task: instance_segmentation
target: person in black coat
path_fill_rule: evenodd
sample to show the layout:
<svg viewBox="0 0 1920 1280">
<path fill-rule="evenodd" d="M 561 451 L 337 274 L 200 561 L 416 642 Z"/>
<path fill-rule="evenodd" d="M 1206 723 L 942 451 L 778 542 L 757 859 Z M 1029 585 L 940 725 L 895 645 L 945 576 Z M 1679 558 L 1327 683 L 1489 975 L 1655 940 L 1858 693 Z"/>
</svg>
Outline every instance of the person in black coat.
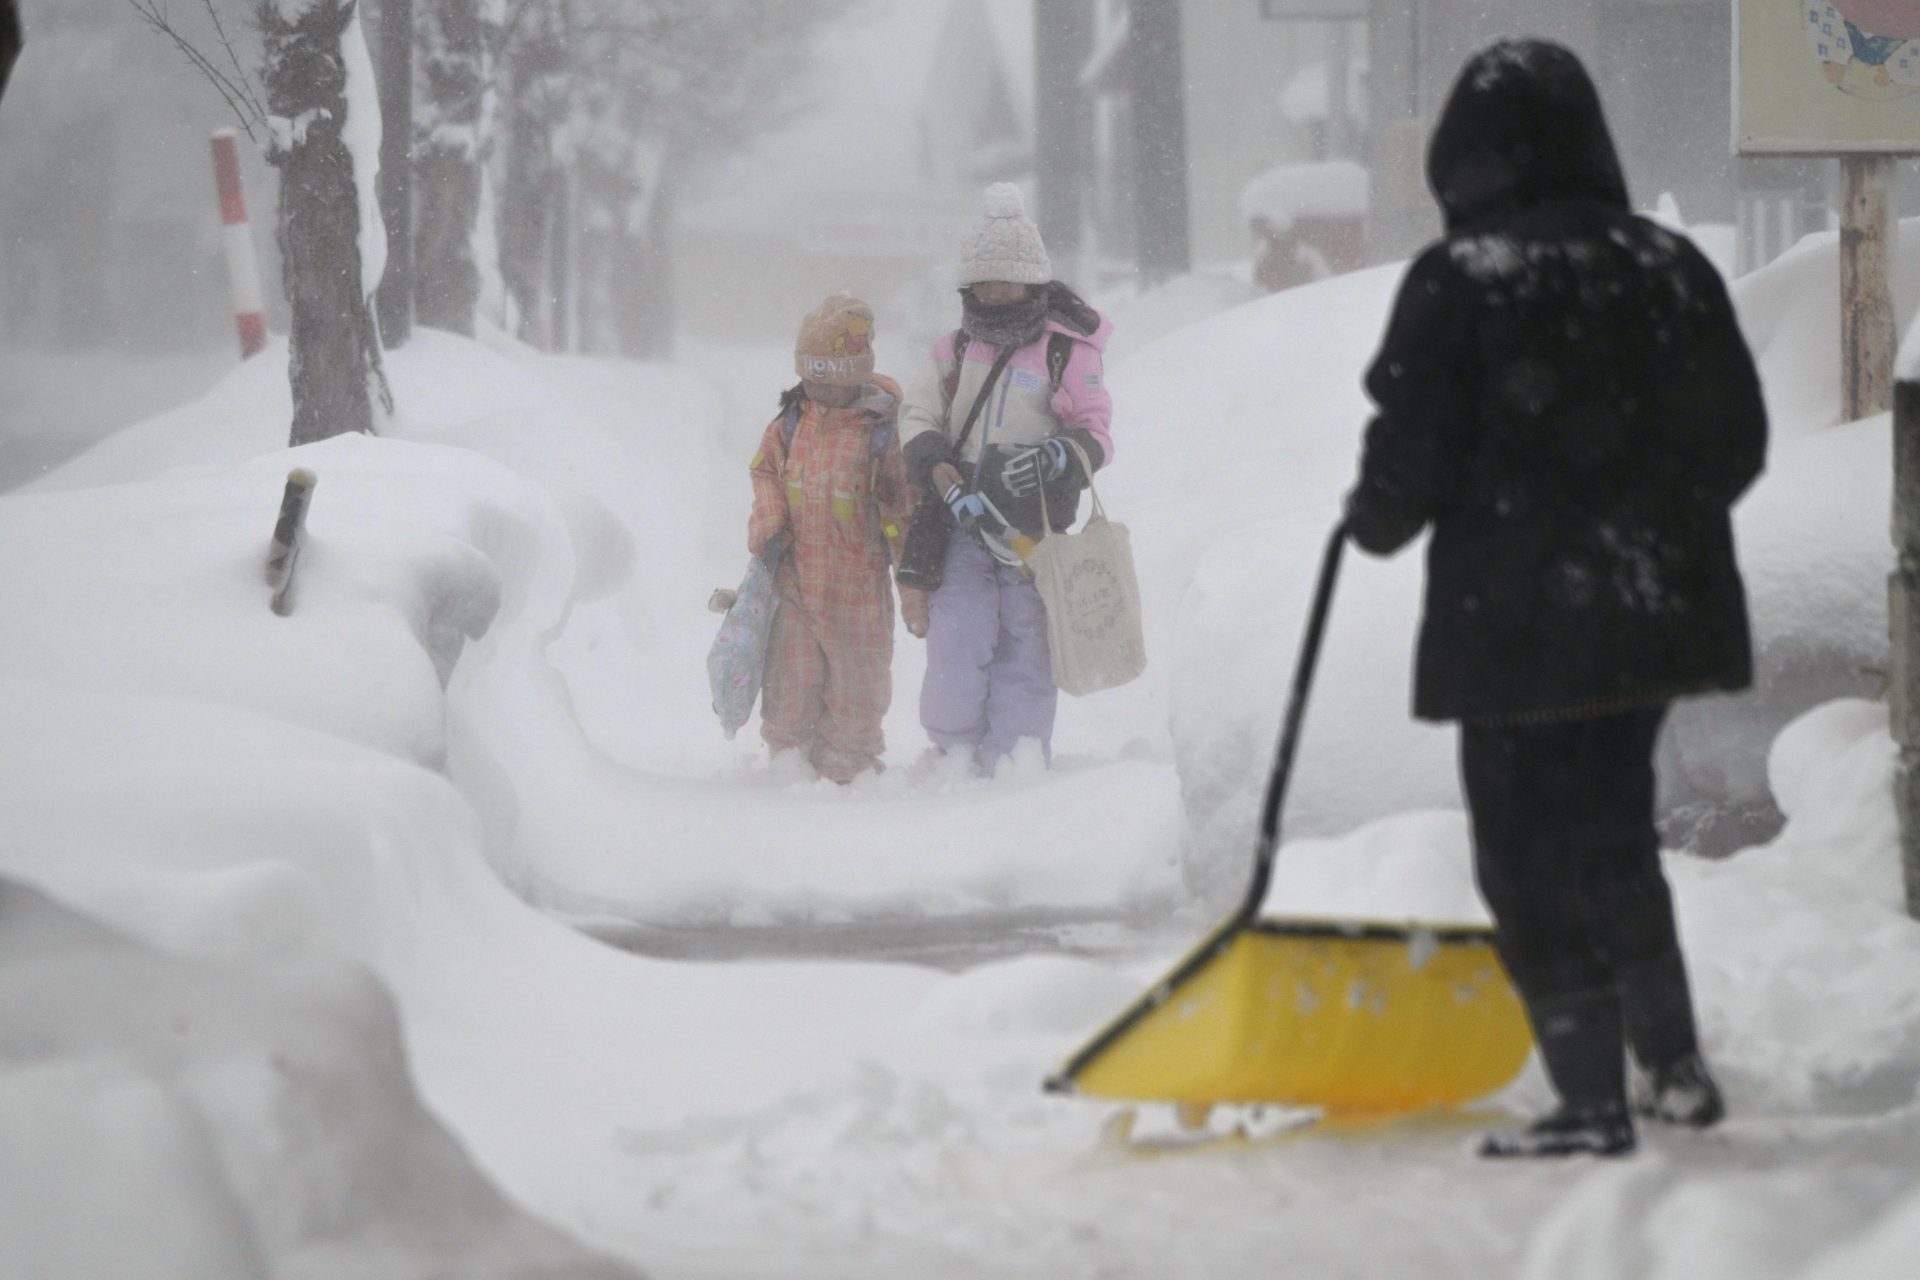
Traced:
<svg viewBox="0 0 1920 1280">
<path fill-rule="evenodd" d="M 1366 387 L 1377 406 L 1346 512 L 1347 535 L 1364 550 L 1386 556 L 1432 527 L 1413 693 L 1416 717 L 1461 723 L 1462 780 L 1472 821 L 1477 882 L 1494 918 L 1501 956 L 1523 998 L 1561 1107 L 1520 1133 L 1488 1137 L 1483 1155 L 1625 1152 L 1635 1144 L 1625 1091 L 1625 1047 L 1650 1077 L 1649 1114 L 1700 1128 L 1721 1118 L 1723 1102 L 1702 1058 L 1654 821 L 1653 749 L 1668 703 L 1681 696 L 1744 688 L 1751 680 L 1750 639 L 1728 510 L 1762 470 L 1767 424 L 1756 372 L 1719 274 L 1687 239 L 1634 215 L 1594 84 L 1572 52 L 1547 42 L 1496 43 L 1467 62 L 1431 139 L 1427 172 L 1447 230 L 1410 265 Z"/>
</svg>

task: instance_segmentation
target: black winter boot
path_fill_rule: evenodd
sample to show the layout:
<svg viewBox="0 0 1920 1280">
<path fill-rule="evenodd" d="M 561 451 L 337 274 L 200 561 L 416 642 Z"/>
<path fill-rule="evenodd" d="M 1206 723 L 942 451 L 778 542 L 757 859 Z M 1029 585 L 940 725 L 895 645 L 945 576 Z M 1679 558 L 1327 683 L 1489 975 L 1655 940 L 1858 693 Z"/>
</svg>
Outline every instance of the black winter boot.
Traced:
<svg viewBox="0 0 1920 1280">
<path fill-rule="evenodd" d="M 1661 1122 L 1698 1129 L 1709 1128 L 1725 1117 L 1723 1098 L 1702 1057 L 1696 1051 L 1664 1068 L 1648 1071 L 1645 1078 L 1645 1094 L 1637 1092 L 1632 1104 L 1635 1113 Z"/>
<path fill-rule="evenodd" d="M 1654 960 L 1624 968 L 1619 972 L 1622 1006 L 1633 1056 L 1644 1074 L 1643 1089 L 1634 1089 L 1634 1112 L 1667 1123 L 1703 1129 L 1717 1123 L 1726 1114 L 1723 1099 L 1700 1053 L 1688 979 L 1680 952 L 1676 949 Z"/>
<path fill-rule="evenodd" d="M 1625 1053 L 1620 1001 L 1614 988 L 1601 988 L 1528 1002 L 1528 1011 L 1547 1072 L 1563 1103 L 1559 1108 L 1519 1132 L 1490 1134 L 1481 1142 L 1480 1155 L 1491 1158 L 1568 1156 L 1577 1154 L 1618 1155 L 1632 1150 L 1636 1140 L 1625 1097 L 1624 1062 Z"/>
<path fill-rule="evenodd" d="M 1485 1158 L 1539 1158 L 1587 1154 L 1609 1156 L 1630 1153 L 1637 1143 L 1634 1129 L 1624 1106 L 1579 1110 L 1565 1105 L 1516 1132 L 1487 1134 L 1483 1139 L 1478 1153 Z"/>
</svg>

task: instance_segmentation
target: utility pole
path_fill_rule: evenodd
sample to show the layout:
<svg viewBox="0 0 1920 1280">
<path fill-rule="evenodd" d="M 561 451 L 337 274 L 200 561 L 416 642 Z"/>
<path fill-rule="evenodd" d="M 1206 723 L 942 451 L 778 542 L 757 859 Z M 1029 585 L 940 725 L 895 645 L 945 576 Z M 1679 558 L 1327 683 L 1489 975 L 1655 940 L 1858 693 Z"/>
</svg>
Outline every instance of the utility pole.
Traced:
<svg viewBox="0 0 1920 1280">
<path fill-rule="evenodd" d="M 1092 50 L 1094 12 L 1091 0 L 1037 0 L 1034 6 L 1035 145 L 1039 227 L 1052 259 L 1067 264 L 1078 259 L 1088 194 L 1093 180 L 1093 102 L 1078 77 Z"/>
<path fill-rule="evenodd" d="M 1893 536 L 1897 563 L 1889 581 L 1890 665 L 1890 727 L 1897 750 L 1893 792 L 1901 844 L 1906 903 L 1909 914 L 1920 920 L 1920 670 L 1915 670 L 1920 661 L 1920 382 L 1904 378 L 1895 384 L 1893 416 Z"/>
<path fill-rule="evenodd" d="M 383 124 L 377 194 L 388 247 L 386 269 L 376 295 L 378 320 L 383 346 L 397 349 L 409 340 L 413 317 L 413 198 L 412 194 L 413 96 L 413 0 L 382 0 L 379 28 L 379 58 L 378 90 Z"/>
<path fill-rule="evenodd" d="M 1181 43 L 1182 0 L 1132 0 L 1128 33 L 1135 181 L 1135 215 L 1138 265 L 1143 284 L 1154 285 L 1190 270 L 1191 240 L 1188 202 L 1183 63 Z"/>
</svg>

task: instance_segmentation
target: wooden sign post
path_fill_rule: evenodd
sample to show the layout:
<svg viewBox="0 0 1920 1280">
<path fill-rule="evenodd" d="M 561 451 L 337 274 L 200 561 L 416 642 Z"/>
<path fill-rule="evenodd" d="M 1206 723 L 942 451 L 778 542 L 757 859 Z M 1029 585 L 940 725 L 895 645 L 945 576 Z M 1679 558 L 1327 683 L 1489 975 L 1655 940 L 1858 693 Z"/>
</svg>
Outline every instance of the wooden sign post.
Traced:
<svg viewBox="0 0 1920 1280">
<path fill-rule="evenodd" d="M 1891 730 L 1899 750 L 1894 800 L 1900 826 L 1908 911 L 1920 919 L 1920 440 L 1920 386 L 1902 384 L 1897 406 L 1894 382 L 1896 331 L 1890 273 L 1896 231 L 1890 216 L 1895 156 L 1920 154 L 1920 0 L 1735 0 L 1735 152 L 1744 155 L 1838 156 L 1841 170 L 1840 317 L 1842 421 L 1853 421 L 1894 408 L 1894 533 L 1897 557 L 1889 582 Z"/>
<path fill-rule="evenodd" d="M 1888 155 L 1848 155 L 1840 158 L 1842 185 L 1842 224 L 1840 233 L 1842 417 L 1848 422 L 1887 411 L 1892 405 L 1893 368 L 1896 342 L 1890 267 L 1893 232 L 1890 213 L 1895 160 Z"/>
</svg>

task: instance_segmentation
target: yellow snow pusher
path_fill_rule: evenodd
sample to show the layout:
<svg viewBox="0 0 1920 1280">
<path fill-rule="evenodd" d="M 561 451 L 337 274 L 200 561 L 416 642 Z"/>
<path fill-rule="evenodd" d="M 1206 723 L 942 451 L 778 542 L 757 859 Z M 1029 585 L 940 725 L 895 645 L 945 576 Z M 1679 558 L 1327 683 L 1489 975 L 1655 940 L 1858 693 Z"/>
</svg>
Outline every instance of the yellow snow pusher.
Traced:
<svg viewBox="0 0 1920 1280">
<path fill-rule="evenodd" d="M 1493 948 L 1490 927 L 1261 916 L 1278 844 L 1279 818 L 1345 540 L 1345 527 L 1337 527 L 1326 548 L 1265 801 L 1251 882 L 1240 907 L 1163 979 L 1107 1026 L 1046 1083 L 1047 1090 L 1136 1102 L 1173 1103 L 1187 1116 L 1216 1104 L 1270 1104 L 1350 1115 L 1380 1115 L 1464 1103 L 1504 1087 L 1520 1070 L 1533 1046 L 1524 1011 Z"/>
</svg>

